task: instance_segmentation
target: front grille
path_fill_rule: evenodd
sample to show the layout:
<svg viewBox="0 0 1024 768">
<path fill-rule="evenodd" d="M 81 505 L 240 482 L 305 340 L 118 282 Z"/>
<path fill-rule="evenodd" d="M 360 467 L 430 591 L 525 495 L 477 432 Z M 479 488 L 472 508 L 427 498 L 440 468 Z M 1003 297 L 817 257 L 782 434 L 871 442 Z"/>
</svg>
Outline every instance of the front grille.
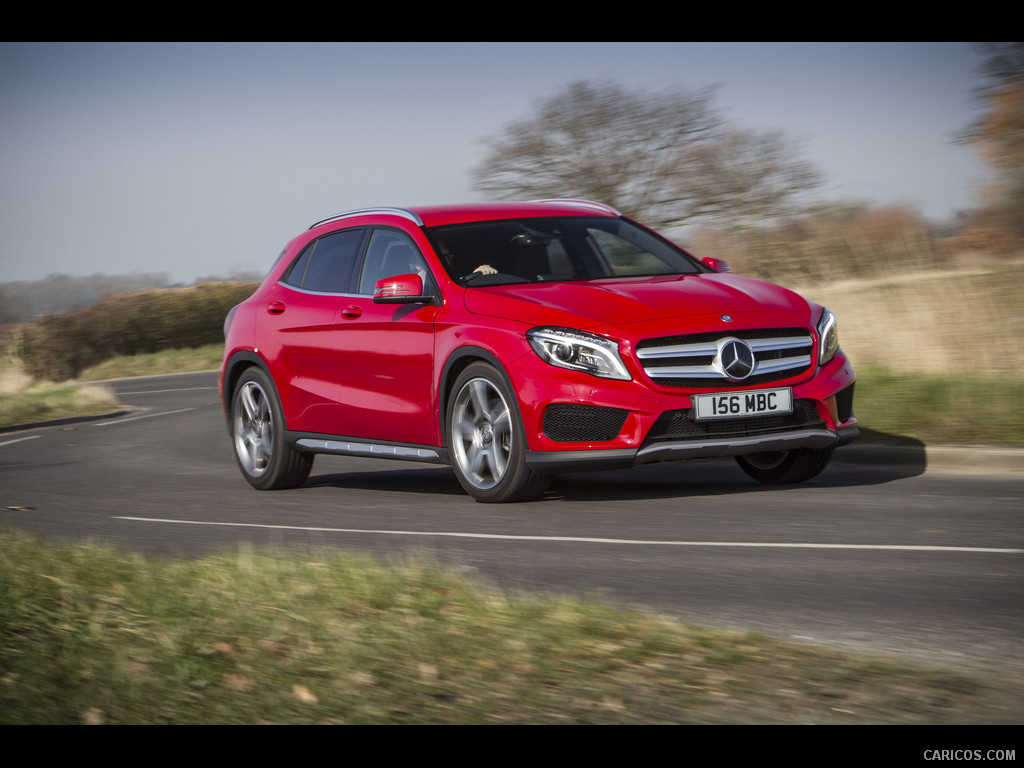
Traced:
<svg viewBox="0 0 1024 768">
<path fill-rule="evenodd" d="M 763 386 L 795 377 L 809 371 L 813 358 L 813 337 L 807 328 L 738 330 L 732 333 L 716 332 L 672 336 L 645 340 L 637 344 L 637 355 L 647 375 L 656 383 L 663 386 L 694 389 L 720 389 L 741 386 Z M 746 343 L 753 352 L 754 368 L 746 378 L 730 379 L 725 373 L 718 358 L 721 347 L 729 339 L 738 339 Z"/>
<path fill-rule="evenodd" d="M 663 413 L 648 432 L 646 442 L 673 440 L 699 439 L 709 437 L 738 437 L 816 427 L 824 424 L 812 400 L 801 399 L 794 402 L 794 410 L 791 414 L 716 421 L 694 421 L 691 417 L 691 409 L 674 410 Z"/>
<path fill-rule="evenodd" d="M 614 440 L 619 434 L 629 413 L 628 410 L 589 405 L 571 404 L 553 404 L 545 411 L 543 427 L 544 433 L 550 440 L 558 442 L 589 442 Z"/>
</svg>

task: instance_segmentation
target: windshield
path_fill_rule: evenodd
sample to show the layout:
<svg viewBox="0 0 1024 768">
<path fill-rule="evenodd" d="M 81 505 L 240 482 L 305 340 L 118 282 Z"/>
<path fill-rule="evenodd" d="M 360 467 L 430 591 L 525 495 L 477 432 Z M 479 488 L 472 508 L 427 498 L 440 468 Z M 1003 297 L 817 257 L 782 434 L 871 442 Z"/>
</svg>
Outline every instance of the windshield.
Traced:
<svg viewBox="0 0 1024 768">
<path fill-rule="evenodd" d="M 473 286 L 640 276 L 688 274 L 704 271 L 698 263 L 682 250 L 624 219 L 593 217 L 572 218 L 535 218 L 478 222 L 430 228 L 427 233 L 450 276 L 466 285 Z"/>
</svg>

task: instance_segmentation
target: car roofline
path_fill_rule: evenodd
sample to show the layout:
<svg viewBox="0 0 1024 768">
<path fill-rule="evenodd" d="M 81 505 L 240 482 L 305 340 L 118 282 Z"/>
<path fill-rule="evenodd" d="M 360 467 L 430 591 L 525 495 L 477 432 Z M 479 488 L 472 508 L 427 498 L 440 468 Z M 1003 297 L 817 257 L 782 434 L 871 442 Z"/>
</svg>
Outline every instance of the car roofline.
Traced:
<svg viewBox="0 0 1024 768">
<path fill-rule="evenodd" d="M 601 202 L 586 199 L 568 198 L 548 198 L 546 199 L 540 199 L 529 201 L 536 203 L 569 203 L 591 208 L 598 211 L 611 214 L 615 216 L 623 216 L 620 212 L 611 206 Z"/>
<path fill-rule="evenodd" d="M 358 216 L 373 215 L 392 215 L 401 217 L 409 220 L 418 226 L 422 226 L 423 222 L 417 214 L 408 209 L 397 207 L 377 207 L 373 208 L 366 208 L 347 211 L 318 221 L 311 225 L 308 229 L 312 229 L 323 224 L 340 219 Z"/>
<path fill-rule="evenodd" d="M 390 215 L 404 218 L 421 227 L 425 224 L 422 219 L 414 210 L 400 207 L 372 207 L 352 210 L 340 213 L 320 220 L 310 225 L 309 229 L 334 221 L 351 217 L 371 215 Z M 570 198 L 547 198 L 528 201 L 532 203 L 547 204 L 571 204 L 618 217 L 623 214 L 611 206 L 601 202 L 584 199 Z"/>
</svg>

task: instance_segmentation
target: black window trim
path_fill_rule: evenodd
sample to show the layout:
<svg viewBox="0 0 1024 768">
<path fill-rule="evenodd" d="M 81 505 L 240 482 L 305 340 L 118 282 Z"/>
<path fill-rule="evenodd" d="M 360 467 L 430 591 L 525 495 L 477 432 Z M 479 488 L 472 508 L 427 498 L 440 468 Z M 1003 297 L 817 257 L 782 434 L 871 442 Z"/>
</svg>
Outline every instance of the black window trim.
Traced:
<svg viewBox="0 0 1024 768">
<path fill-rule="evenodd" d="M 353 282 L 353 277 L 357 263 L 361 272 L 369 237 L 369 233 L 374 227 L 358 226 L 339 229 L 326 232 L 310 241 L 301 250 L 282 274 L 279 282 L 291 289 L 306 293 L 320 295 L 353 295 L 353 290 L 358 284 Z M 348 267 L 348 272 L 343 281 L 343 291 L 326 291 L 304 286 L 306 275 L 316 248 L 323 239 L 352 231 L 361 231 L 362 237 L 356 248 L 356 252 Z M 291 273 L 308 251 L 310 256 L 303 270 L 302 278 L 297 283 L 291 279 Z"/>
</svg>

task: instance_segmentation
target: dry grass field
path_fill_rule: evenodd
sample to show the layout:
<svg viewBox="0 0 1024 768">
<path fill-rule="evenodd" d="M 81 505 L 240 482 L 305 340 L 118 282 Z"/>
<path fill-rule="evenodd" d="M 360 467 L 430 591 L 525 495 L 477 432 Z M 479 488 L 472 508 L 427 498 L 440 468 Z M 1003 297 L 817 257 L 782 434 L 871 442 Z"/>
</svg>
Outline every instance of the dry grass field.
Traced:
<svg viewBox="0 0 1024 768">
<path fill-rule="evenodd" d="M 893 371 L 967 375 L 971 377 L 1024 378 L 1024 258 L 987 267 L 942 271 L 913 271 L 897 275 L 823 284 L 790 285 L 809 299 L 826 305 L 838 315 L 841 344 L 857 368 L 882 367 Z"/>
</svg>

